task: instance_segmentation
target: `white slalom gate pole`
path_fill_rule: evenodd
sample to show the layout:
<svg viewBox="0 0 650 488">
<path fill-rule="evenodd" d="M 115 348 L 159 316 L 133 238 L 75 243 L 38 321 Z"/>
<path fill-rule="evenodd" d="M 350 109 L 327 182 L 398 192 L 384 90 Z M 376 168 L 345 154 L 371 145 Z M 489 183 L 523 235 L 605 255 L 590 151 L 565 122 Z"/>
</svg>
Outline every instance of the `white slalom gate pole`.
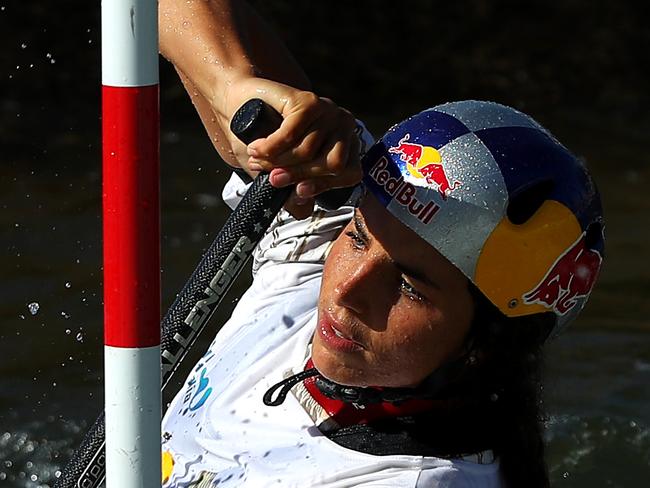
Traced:
<svg viewBox="0 0 650 488">
<path fill-rule="evenodd" d="M 104 269 L 106 459 L 106 488 L 136 488 L 161 486 L 160 422 L 161 418 L 160 327 L 159 154 L 158 25 L 158 0 L 102 0 L 103 189 Z"/>
</svg>

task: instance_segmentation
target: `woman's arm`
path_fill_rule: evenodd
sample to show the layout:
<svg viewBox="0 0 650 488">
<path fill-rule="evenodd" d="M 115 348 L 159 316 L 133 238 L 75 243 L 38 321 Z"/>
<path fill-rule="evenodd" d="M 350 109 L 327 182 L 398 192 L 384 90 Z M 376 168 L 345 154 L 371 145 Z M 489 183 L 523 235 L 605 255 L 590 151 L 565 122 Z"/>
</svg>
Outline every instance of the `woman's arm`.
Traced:
<svg viewBox="0 0 650 488">
<path fill-rule="evenodd" d="M 242 1 L 216 0 L 189 2 L 185 0 L 159 0 L 160 48 L 162 54 L 174 64 L 216 149 L 228 164 L 243 168 L 254 177 L 262 169 L 271 171 L 271 183 L 278 187 L 297 182 L 298 203 L 310 203 L 314 195 L 332 187 L 354 185 L 360 178 L 353 116 L 332 102 L 308 92 L 309 82 L 304 73 L 281 42 L 249 5 Z M 280 129 L 267 138 L 256 141 L 247 148 L 230 133 L 227 125 L 235 110 L 250 98 L 262 98 L 282 114 L 284 121 Z"/>
<path fill-rule="evenodd" d="M 240 167 L 239 161 L 248 159 L 246 154 L 236 156 L 229 152 L 232 141 L 223 133 L 231 116 L 238 107 L 236 97 L 231 92 L 235 86 L 243 98 L 248 91 L 254 97 L 254 86 L 241 86 L 243 81 L 259 76 L 272 80 L 280 81 L 298 89 L 309 89 L 309 83 L 304 73 L 274 34 L 244 1 L 216 0 L 189 2 L 183 0 L 159 0 L 160 52 L 173 64 L 180 76 L 216 148 L 227 163 Z M 260 52 L 263 45 L 266 52 Z"/>
</svg>

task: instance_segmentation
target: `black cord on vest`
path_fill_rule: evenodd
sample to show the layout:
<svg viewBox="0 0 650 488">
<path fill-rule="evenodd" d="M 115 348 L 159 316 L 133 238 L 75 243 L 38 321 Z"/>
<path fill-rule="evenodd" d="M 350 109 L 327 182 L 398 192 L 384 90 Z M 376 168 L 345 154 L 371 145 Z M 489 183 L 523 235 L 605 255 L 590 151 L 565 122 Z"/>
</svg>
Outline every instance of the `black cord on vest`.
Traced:
<svg viewBox="0 0 650 488">
<path fill-rule="evenodd" d="M 289 377 L 272 386 L 263 396 L 263 401 L 266 406 L 277 406 L 283 403 L 289 391 L 298 383 L 310 377 L 315 376 L 320 374 L 316 368 L 311 368 Z M 273 395 L 279 388 L 280 390 L 275 400 L 271 399 Z"/>
<path fill-rule="evenodd" d="M 316 368 L 311 368 L 289 377 L 274 385 L 264 394 L 263 399 L 266 406 L 277 406 L 283 403 L 289 391 L 298 383 L 310 377 L 316 376 L 315 384 L 324 395 L 335 400 L 362 405 L 374 404 L 386 402 L 397 404 L 412 399 L 428 399 L 433 398 L 444 388 L 456 379 L 467 364 L 467 360 L 464 356 L 442 366 L 434 372 L 421 384 L 415 388 L 382 388 L 349 386 L 336 383 L 322 376 Z M 281 390 L 275 400 L 271 399 L 273 395 L 279 389 Z"/>
</svg>

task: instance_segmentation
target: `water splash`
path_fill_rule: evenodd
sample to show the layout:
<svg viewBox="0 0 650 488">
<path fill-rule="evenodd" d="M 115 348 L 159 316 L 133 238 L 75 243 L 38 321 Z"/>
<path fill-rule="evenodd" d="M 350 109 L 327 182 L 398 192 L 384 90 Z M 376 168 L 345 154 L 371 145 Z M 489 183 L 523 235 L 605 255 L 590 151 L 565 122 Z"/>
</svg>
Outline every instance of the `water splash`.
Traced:
<svg viewBox="0 0 650 488">
<path fill-rule="evenodd" d="M 31 315 L 36 315 L 38 312 L 40 308 L 40 306 L 38 302 L 32 302 L 28 304 L 28 309 Z"/>
<path fill-rule="evenodd" d="M 5 432 L 0 435 L 0 466 L 0 482 L 8 482 L 8 486 L 20 488 L 48 487 L 53 480 L 61 476 L 60 468 L 60 454 L 70 455 L 76 439 L 72 428 L 58 434 L 64 440 L 47 438 L 32 432 L 19 431 L 11 432 Z M 33 426 L 36 431 L 43 429 L 46 424 L 52 426 L 57 422 L 52 416 L 45 421 L 35 421 Z M 70 427 L 81 428 L 81 424 Z"/>
</svg>

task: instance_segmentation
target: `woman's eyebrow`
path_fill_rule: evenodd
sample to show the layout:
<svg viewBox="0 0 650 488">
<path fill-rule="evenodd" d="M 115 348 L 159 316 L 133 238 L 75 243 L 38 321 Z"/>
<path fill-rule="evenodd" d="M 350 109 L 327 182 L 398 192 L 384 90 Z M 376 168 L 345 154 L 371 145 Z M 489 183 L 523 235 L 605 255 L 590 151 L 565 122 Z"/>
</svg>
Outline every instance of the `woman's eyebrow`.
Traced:
<svg viewBox="0 0 650 488">
<path fill-rule="evenodd" d="M 395 262 L 393 263 L 398 269 L 401 273 L 425 284 L 433 288 L 440 290 L 441 288 L 438 284 L 433 281 L 424 273 L 399 263 Z"/>
<path fill-rule="evenodd" d="M 401 273 L 417 280 L 436 289 L 440 290 L 441 288 L 438 284 L 433 281 L 424 273 L 392 260 L 394 264 Z M 369 242 L 370 238 L 365 223 L 359 214 L 358 209 L 355 209 L 353 216 L 353 221 L 357 232 L 364 242 Z"/>
</svg>

